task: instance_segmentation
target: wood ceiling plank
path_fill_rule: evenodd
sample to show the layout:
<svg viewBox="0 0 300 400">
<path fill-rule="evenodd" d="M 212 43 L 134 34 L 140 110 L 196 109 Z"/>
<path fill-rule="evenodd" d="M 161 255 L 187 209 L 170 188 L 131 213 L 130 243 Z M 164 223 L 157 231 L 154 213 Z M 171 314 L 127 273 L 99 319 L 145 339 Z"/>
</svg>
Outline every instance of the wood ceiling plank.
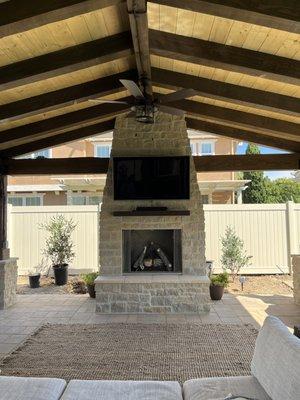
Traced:
<svg viewBox="0 0 300 400">
<path fill-rule="evenodd" d="M 0 149 L 3 150 L 12 146 L 12 144 L 17 142 L 21 144 L 29 137 L 33 136 L 36 137 L 41 138 L 46 135 L 64 130 L 70 128 L 74 128 L 94 121 L 98 121 L 104 118 L 112 117 L 127 110 L 129 106 L 125 104 L 101 104 L 95 106 L 72 112 L 59 116 L 40 121 L 7 130 L 0 132 Z M 130 99 L 128 98 L 124 98 L 125 101 Z"/>
<path fill-rule="evenodd" d="M 89 99 L 102 97 L 123 90 L 124 88 L 119 79 L 135 79 L 137 73 L 133 70 L 122 72 L 122 73 L 112 75 L 102 78 L 66 88 L 36 96 L 35 96 L 0 106 L 0 121 L 4 122 L 8 122 L 43 113 L 77 103 L 85 102 Z"/>
<path fill-rule="evenodd" d="M 18 146 L 12 147 L 8 149 L 3 152 L 0 151 L 0 158 L 4 156 L 10 158 L 19 156 L 30 153 L 64 144 L 96 135 L 107 132 L 108 131 L 113 130 L 115 123 L 115 119 L 111 119 L 106 121 L 80 128 L 76 129 L 66 132 L 62 133 L 42 139 L 36 140 Z"/>
<path fill-rule="evenodd" d="M 125 32 L 109 37 L 105 38 L 75 46 L 30 59 L 6 66 L 0 67 L 0 89 L 3 90 L 20 86 L 30 83 L 53 77 L 104 63 L 128 56 L 132 54 L 132 44 L 129 32 Z"/>
<path fill-rule="evenodd" d="M 162 69 L 152 68 L 152 78 L 153 82 L 159 84 L 160 86 L 175 90 L 179 88 L 193 88 L 199 95 L 213 99 L 224 100 L 235 104 L 253 107 L 256 108 L 298 116 L 300 115 L 300 100 L 294 97 L 281 95 L 231 84 L 218 81 L 201 78 L 186 74 L 179 73 L 171 71 L 167 71 Z"/>
<path fill-rule="evenodd" d="M 259 1 L 231 0 L 158 0 L 151 0 L 153 3 L 185 9 L 200 13 L 212 15 L 239 21 L 251 23 L 251 24 L 264 26 L 289 32 L 300 33 L 300 8 L 298 0 Z"/>
<path fill-rule="evenodd" d="M 123 0 L 44 0 L 40 1 L 30 0 L 25 1 L 11 0 L 0 4 L 0 37 L 12 35 L 58 21 L 64 20 L 75 16 L 121 3 Z"/>
<path fill-rule="evenodd" d="M 150 42 L 150 50 L 151 54 L 174 59 L 179 61 L 188 62 L 211 67 L 220 68 L 227 71 L 234 71 L 248 75 L 267 78 L 276 81 L 289 83 L 297 85 L 300 81 L 300 61 L 293 60 L 286 58 L 221 44 L 155 30 L 150 30 L 149 34 Z"/>
<path fill-rule="evenodd" d="M 190 129 L 193 129 L 211 133 L 224 137 L 227 137 L 241 141 L 249 142 L 261 145 L 288 151 L 295 152 L 300 152 L 300 142 L 288 140 L 282 138 L 274 137 L 253 131 L 248 131 L 220 124 L 208 122 L 192 118 L 186 118 L 187 127 Z"/>
<path fill-rule="evenodd" d="M 290 138 L 296 140 L 300 138 L 299 124 L 257 115 L 221 107 L 189 100 L 182 100 L 174 102 L 168 104 L 171 106 L 183 110 L 202 119 L 203 118 L 212 122 L 226 123 L 233 126 L 248 130 L 256 130 L 263 133 L 282 135 L 283 138 Z"/>
</svg>

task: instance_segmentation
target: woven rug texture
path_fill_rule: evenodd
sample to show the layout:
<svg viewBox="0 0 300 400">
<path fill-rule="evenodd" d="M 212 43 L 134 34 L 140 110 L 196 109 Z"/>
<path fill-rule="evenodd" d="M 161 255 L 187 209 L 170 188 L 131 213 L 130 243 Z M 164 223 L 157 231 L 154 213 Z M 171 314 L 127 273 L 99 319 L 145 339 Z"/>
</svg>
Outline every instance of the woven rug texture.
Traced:
<svg viewBox="0 0 300 400">
<path fill-rule="evenodd" d="M 68 381 L 72 379 L 125 380 L 176 380 L 182 382 L 193 378 L 223 376 L 250 375 L 250 364 L 253 353 L 257 331 L 251 325 L 201 324 L 192 323 L 186 324 L 137 324 L 113 323 L 94 325 L 44 325 L 19 348 L 5 359 L 0 367 L 2 375 L 49 377 L 63 378 Z"/>
</svg>

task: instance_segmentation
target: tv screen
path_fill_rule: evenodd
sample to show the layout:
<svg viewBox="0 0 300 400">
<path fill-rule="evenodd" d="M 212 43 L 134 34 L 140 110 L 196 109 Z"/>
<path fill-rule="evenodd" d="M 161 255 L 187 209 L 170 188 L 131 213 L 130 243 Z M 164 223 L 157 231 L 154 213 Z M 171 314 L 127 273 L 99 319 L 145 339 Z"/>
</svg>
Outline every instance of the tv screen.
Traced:
<svg viewBox="0 0 300 400">
<path fill-rule="evenodd" d="M 189 178 L 189 157 L 180 156 L 178 157 L 115 157 L 113 165 L 114 167 L 114 200 L 120 200 L 175 199 L 189 199 L 190 195 Z"/>
</svg>

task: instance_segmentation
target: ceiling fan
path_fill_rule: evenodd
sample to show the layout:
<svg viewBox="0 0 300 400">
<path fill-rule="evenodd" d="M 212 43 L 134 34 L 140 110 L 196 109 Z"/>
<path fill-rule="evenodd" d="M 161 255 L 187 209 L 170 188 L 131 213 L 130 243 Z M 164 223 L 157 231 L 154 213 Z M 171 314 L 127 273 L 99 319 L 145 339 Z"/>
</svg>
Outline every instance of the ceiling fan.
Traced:
<svg viewBox="0 0 300 400">
<path fill-rule="evenodd" d="M 133 101 L 90 99 L 90 101 L 101 103 L 107 103 L 126 104 L 131 107 L 131 111 L 127 117 L 135 116 L 136 120 L 143 123 L 154 123 L 154 115 L 159 109 L 160 111 L 174 115 L 184 115 L 184 111 L 170 106 L 167 104 L 179 100 L 193 96 L 197 94 L 194 89 L 182 89 L 172 93 L 153 98 L 149 96 L 145 96 L 137 84 L 131 80 L 120 79 L 120 81 L 123 85 L 130 93 L 134 97 Z"/>
</svg>

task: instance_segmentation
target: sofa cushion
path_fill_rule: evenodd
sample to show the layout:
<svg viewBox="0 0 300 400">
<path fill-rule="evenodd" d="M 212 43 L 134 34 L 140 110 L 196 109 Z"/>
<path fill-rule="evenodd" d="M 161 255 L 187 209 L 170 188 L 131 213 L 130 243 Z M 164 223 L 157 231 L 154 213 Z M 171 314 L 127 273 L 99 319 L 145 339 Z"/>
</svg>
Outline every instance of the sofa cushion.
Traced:
<svg viewBox="0 0 300 400">
<path fill-rule="evenodd" d="M 67 387 L 61 400 L 91 400 L 95 399 L 100 400 L 177 400 L 182 400 L 182 393 L 181 388 L 178 382 L 142 381 L 88 381 L 72 380 Z"/>
<path fill-rule="evenodd" d="M 65 381 L 61 379 L 49 378 L 34 378 L 22 377 L 4 376 L 0 376 L 0 400 L 56 400 L 60 399 L 60 397 L 66 385 Z"/>
<path fill-rule="evenodd" d="M 259 382 L 264 389 L 273 400 L 294 400 L 300 398 L 300 380 L 299 376 L 300 366 L 300 340 L 292 334 L 282 322 L 278 318 L 269 316 L 266 319 L 256 341 L 254 355 L 252 360 L 251 369 L 252 375 L 256 377 Z"/>
<path fill-rule="evenodd" d="M 208 378 L 194 379 L 185 382 L 183 386 L 183 394 L 184 400 L 216 400 L 223 399 L 230 394 L 237 396 L 243 396 L 259 400 L 271 400 L 269 396 L 268 396 L 255 378 L 251 376 L 239 376 L 237 377 L 228 377 Z"/>
</svg>

